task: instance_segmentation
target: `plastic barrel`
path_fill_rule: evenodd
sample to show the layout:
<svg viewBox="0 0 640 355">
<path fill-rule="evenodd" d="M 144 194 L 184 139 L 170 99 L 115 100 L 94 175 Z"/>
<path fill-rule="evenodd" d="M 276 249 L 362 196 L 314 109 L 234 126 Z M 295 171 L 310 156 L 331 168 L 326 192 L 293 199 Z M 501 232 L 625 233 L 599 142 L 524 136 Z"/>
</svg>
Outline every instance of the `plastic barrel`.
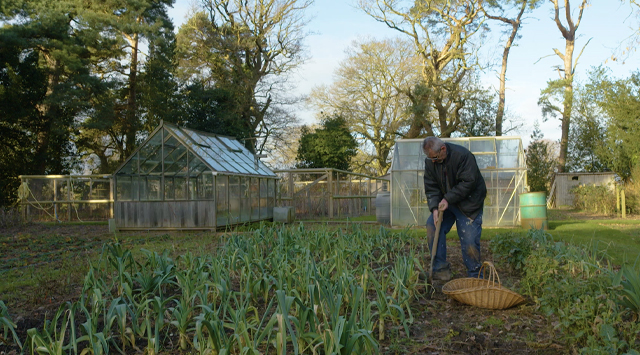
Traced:
<svg viewBox="0 0 640 355">
<path fill-rule="evenodd" d="M 548 230 L 548 226 L 546 200 L 546 194 L 543 192 L 530 192 L 519 195 L 521 219 L 521 226 L 526 229 L 531 229 L 531 228 Z"/>
<path fill-rule="evenodd" d="M 379 192 L 376 196 L 375 202 L 376 210 L 376 219 L 378 223 L 383 224 L 390 224 L 390 192 Z"/>
</svg>

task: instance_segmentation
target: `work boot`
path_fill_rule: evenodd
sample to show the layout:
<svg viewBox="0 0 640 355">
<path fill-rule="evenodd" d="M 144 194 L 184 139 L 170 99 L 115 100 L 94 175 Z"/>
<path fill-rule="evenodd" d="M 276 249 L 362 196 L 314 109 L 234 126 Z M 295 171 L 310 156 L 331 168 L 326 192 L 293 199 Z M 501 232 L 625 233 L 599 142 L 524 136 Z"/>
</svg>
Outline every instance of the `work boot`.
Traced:
<svg viewBox="0 0 640 355">
<path fill-rule="evenodd" d="M 448 281 L 452 279 L 452 275 L 451 270 L 447 268 L 439 271 L 434 271 L 433 274 L 433 280 L 446 281 Z"/>
<path fill-rule="evenodd" d="M 452 276 L 450 269 L 444 269 L 442 270 L 433 272 L 433 280 L 443 281 L 447 281 L 451 280 Z M 428 280 L 428 273 L 426 272 L 420 272 L 419 275 L 419 279 L 422 280 Z"/>
</svg>

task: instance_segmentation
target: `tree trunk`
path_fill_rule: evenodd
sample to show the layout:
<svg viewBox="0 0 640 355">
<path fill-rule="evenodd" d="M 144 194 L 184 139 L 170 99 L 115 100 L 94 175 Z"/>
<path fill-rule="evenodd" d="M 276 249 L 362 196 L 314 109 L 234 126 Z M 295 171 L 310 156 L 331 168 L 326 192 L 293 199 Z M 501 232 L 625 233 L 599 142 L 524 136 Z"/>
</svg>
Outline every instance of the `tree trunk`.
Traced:
<svg viewBox="0 0 640 355">
<path fill-rule="evenodd" d="M 528 0 L 524 0 L 518 15 L 515 20 L 508 19 L 503 17 L 496 17 L 487 15 L 488 18 L 501 21 L 509 24 L 512 26 L 512 30 L 503 50 L 502 63 L 500 77 L 499 102 L 496 117 L 496 136 L 502 136 L 503 132 L 503 122 L 506 98 L 506 75 L 508 60 L 510 49 L 514 42 L 521 23 L 521 18 L 528 4 Z"/>
<path fill-rule="evenodd" d="M 565 172 L 565 169 L 568 152 L 568 141 L 572 109 L 573 89 L 573 67 L 572 62 L 574 47 L 574 41 L 572 36 L 571 39 L 566 39 L 566 46 L 564 58 L 564 65 L 565 73 L 564 77 L 565 83 L 565 93 L 563 103 L 563 108 L 561 129 L 560 152 L 558 162 L 558 172 Z"/>
<path fill-rule="evenodd" d="M 568 26 L 566 29 L 560 21 L 558 0 L 550 0 L 554 4 L 555 14 L 554 21 L 565 39 L 565 52 L 563 56 L 559 51 L 554 49 L 556 53 L 564 62 L 564 78 L 565 91 L 563 101 L 562 121 L 561 130 L 560 152 L 558 160 L 558 172 L 565 172 L 566 163 L 568 152 L 568 139 L 570 127 L 570 122 L 572 110 L 573 92 L 573 54 L 575 42 L 575 35 L 580 23 L 584 9 L 587 4 L 587 0 L 582 0 L 577 19 L 575 24 L 571 16 L 571 8 L 569 0 L 564 0 L 565 14 Z"/>
<path fill-rule="evenodd" d="M 123 161 L 132 154 L 136 146 L 136 138 L 138 131 L 137 104 L 136 100 L 137 82 L 138 49 L 139 42 L 139 38 L 137 34 L 134 34 L 129 40 L 132 48 L 131 57 L 129 79 L 129 85 L 126 115 L 126 126 L 127 128 L 125 132 L 126 136 L 125 151 L 123 156 L 119 157 L 121 161 Z"/>
<path fill-rule="evenodd" d="M 434 100 L 434 104 L 438 113 L 438 118 L 440 125 L 440 138 L 449 138 L 453 132 L 457 129 L 457 125 L 453 122 L 449 123 L 447 121 L 449 109 L 443 105 L 443 101 L 441 97 L 439 97 Z"/>
<path fill-rule="evenodd" d="M 35 169 L 34 174 L 43 175 L 47 173 L 46 169 L 47 165 L 48 151 L 49 145 L 54 128 L 54 120 L 58 117 L 51 111 L 54 111 L 50 104 L 41 104 L 37 106 L 40 115 L 45 121 L 44 127 L 38 132 L 37 142 L 37 146 L 34 157 Z M 53 93 L 54 89 L 60 82 L 60 61 L 52 58 L 48 53 L 42 53 L 51 70 L 48 79 L 48 85 L 45 97 L 50 97 Z"/>
</svg>

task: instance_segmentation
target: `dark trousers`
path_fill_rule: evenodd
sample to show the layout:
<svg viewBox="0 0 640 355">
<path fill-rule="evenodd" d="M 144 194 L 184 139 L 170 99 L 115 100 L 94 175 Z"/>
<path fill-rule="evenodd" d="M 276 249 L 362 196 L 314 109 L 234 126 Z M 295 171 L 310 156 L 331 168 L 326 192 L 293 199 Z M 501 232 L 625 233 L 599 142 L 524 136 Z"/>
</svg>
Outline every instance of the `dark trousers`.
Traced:
<svg viewBox="0 0 640 355">
<path fill-rule="evenodd" d="M 449 206 L 442 214 L 442 219 L 439 239 L 433 267 L 434 272 L 448 269 L 451 265 L 447 262 L 446 235 L 451 229 L 454 223 L 456 223 L 458 235 L 460 239 L 461 249 L 464 263 L 467 269 L 467 273 L 469 277 L 477 277 L 481 266 L 480 242 L 482 227 L 482 212 L 473 220 L 464 215 L 460 210 L 453 206 Z M 433 215 L 430 215 L 427 221 L 427 236 L 430 250 L 433 250 L 433 242 L 435 234 L 435 227 Z"/>
</svg>

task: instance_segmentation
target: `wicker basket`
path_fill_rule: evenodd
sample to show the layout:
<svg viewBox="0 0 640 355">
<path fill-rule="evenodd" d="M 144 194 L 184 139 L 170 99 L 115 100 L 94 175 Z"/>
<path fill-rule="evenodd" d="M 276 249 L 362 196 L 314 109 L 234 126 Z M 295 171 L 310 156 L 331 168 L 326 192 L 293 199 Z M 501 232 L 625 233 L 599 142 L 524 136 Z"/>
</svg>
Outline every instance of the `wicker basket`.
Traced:
<svg viewBox="0 0 640 355">
<path fill-rule="evenodd" d="M 506 309 L 525 302 L 525 299 L 520 295 L 502 286 L 498 275 L 492 262 L 485 261 L 482 266 L 479 275 L 484 275 L 489 268 L 489 279 L 479 278 L 464 278 L 453 280 L 445 284 L 442 289 L 443 293 L 460 302 L 481 308 L 496 309 Z M 496 284 L 496 278 L 499 282 Z"/>
</svg>

